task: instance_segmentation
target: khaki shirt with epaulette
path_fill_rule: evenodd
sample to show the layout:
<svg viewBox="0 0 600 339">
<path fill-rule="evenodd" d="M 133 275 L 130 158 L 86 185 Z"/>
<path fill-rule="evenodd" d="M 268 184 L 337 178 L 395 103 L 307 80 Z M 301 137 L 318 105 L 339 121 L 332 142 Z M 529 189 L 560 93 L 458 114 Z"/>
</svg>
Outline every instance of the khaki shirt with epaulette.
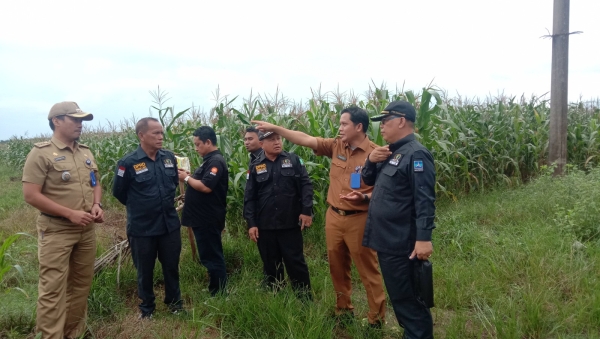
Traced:
<svg viewBox="0 0 600 339">
<path fill-rule="evenodd" d="M 99 186 L 98 168 L 92 153 L 87 145 L 76 143 L 73 151 L 67 145 L 53 137 L 50 141 L 37 143 L 28 155 L 23 170 L 22 181 L 42 186 L 41 194 L 63 206 L 74 210 L 91 211 L 94 201 L 93 190 L 90 174 L 93 170 L 96 181 Z"/>
</svg>

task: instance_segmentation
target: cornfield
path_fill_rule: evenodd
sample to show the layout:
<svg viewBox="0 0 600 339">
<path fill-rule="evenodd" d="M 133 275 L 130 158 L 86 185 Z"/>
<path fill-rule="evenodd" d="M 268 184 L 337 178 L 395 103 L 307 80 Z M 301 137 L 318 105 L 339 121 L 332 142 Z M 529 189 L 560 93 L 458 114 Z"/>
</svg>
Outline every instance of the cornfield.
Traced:
<svg viewBox="0 0 600 339">
<path fill-rule="evenodd" d="M 304 103 L 291 101 L 277 92 L 274 96 L 257 96 L 244 99 L 217 96 L 215 107 L 205 114 L 194 107 L 176 113 L 173 107 L 164 107 L 166 92 L 153 92 L 154 104 L 152 108 L 165 128 L 165 147 L 180 155 L 189 156 L 193 169 L 200 165 L 201 159 L 195 152 L 190 136 L 197 127 L 204 124 L 212 125 L 218 136 L 218 145 L 228 162 L 230 177 L 228 200 L 231 223 L 240 221 L 244 190 L 249 157 L 243 145 L 243 134 L 251 119 L 264 120 L 315 136 L 333 137 L 337 134 L 339 114 L 345 106 L 354 105 L 364 108 L 370 116 L 378 114 L 391 100 L 407 100 L 417 108 L 417 134 L 420 141 L 431 150 L 436 161 L 438 195 L 452 199 L 463 193 L 484 190 L 499 185 L 517 185 L 540 173 L 546 163 L 548 142 L 549 100 L 533 97 L 529 99 L 511 97 L 489 98 L 483 101 L 464 101 L 459 98 L 449 98 L 434 88 L 424 88 L 420 93 L 398 90 L 393 94 L 389 89 L 373 87 L 362 97 L 353 94 L 313 92 L 311 99 Z M 571 104 L 569 108 L 568 149 L 568 162 L 575 167 L 586 169 L 597 165 L 600 160 L 600 145 L 597 139 L 600 128 L 599 102 Z M 110 189 L 117 160 L 138 146 L 131 120 L 107 127 L 84 131 L 82 142 L 88 144 L 94 152 L 101 171 L 101 182 L 105 190 Z M 288 143 L 283 148 L 298 154 L 304 159 L 315 189 L 316 218 L 321 218 L 326 207 L 326 197 L 330 159 L 315 156 L 310 149 L 295 146 Z M 22 168 L 26 156 L 36 139 L 13 137 L 1 151 L 12 166 Z M 380 145 L 384 143 L 379 131 L 379 123 L 372 123 L 368 132 L 370 138 Z"/>
</svg>

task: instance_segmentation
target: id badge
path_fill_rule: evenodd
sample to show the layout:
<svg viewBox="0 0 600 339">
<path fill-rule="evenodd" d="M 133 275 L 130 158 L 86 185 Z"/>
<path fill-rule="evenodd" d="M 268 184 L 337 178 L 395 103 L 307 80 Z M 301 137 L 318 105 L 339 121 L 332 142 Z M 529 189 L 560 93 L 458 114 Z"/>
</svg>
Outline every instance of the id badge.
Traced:
<svg viewBox="0 0 600 339">
<path fill-rule="evenodd" d="M 356 189 L 360 188 L 360 183 L 361 177 L 360 173 L 352 173 L 351 176 L 351 181 L 350 186 L 352 189 Z"/>
<path fill-rule="evenodd" d="M 95 187 L 97 184 L 95 175 L 93 170 L 90 171 L 91 187 Z"/>
</svg>

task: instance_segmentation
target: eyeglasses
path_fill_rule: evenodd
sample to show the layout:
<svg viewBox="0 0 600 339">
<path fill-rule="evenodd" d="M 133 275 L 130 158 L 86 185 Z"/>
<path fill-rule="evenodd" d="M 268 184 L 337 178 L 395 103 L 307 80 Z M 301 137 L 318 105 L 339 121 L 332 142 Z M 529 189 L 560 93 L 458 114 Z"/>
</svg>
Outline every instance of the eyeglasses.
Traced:
<svg viewBox="0 0 600 339">
<path fill-rule="evenodd" d="M 385 117 L 381 120 L 381 124 L 386 124 L 387 122 L 397 118 L 402 118 L 404 117 L 394 114 L 389 114 L 389 115 Z"/>
</svg>

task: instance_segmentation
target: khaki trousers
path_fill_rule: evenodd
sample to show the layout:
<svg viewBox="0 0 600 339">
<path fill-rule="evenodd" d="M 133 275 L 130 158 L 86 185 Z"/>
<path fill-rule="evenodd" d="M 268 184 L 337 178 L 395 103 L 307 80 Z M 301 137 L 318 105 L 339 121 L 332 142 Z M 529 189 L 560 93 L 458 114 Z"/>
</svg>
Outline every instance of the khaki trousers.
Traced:
<svg viewBox="0 0 600 339">
<path fill-rule="evenodd" d="M 42 339 L 57 338 L 74 338 L 82 335 L 85 331 L 85 324 L 87 309 L 87 300 L 94 273 L 94 264 L 96 252 L 95 223 L 85 226 L 77 226 L 66 220 L 40 215 L 37 220 L 38 242 L 39 276 L 36 326 L 38 332 L 42 332 Z"/>
<path fill-rule="evenodd" d="M 364 286 L 369 306 L 368 318 L 369 324 L 385 320 L 386 305 L 382 277 L 378 269 L 377 255 L 375 251 L 362 245 L 367 216 L 367 212 L 359 213 L 346 216 L 342 216 L 333 211 L 330 206 L 326 213 L 326 240 L 330 272 L 337 298 L 336 307 L 336 314 L 340 314 L 346 311 L 352 311 L 354 308 L 351 302 L 352 287 L 351 282 L 351 264 L 353 260 Z"/>
</svg>

